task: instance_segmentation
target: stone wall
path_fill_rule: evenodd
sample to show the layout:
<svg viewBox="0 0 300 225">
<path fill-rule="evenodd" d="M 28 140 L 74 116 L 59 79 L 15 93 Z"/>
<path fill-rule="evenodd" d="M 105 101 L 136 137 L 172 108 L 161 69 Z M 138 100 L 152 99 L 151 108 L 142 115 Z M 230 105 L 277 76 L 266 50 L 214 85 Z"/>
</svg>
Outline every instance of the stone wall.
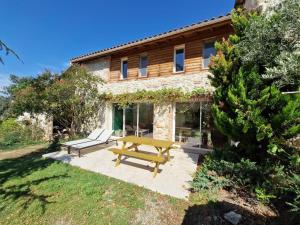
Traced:
<svg viewBox="0 0 300 225">
<path fill-rule="evenodd" d="M 111 129 L 111 105 L 112 104 L 99 102 L 102 105 L 99 107 L 99 111 L 95 116 L 95 117 L 90 119 L 89 123 L 84 127 L 81 129 L 84 131 L 89 132 L 96 128 L 100 128 Z M 101 90 L 106 84 L 109 80 L 110 63 L 110 59 L 109 57 L 106 57 L 85 63 L 84 65 L 87 70 L 94 75 L 99 77 L 100 78 L 105 82 L 104 84 L 100 84 L 99 85 L 99 90 Z"/>
<path fill-rule="evenodd" d="M 112 129 L 112 103 L 108 102 L 107 102 L 101 106 L 101 109 L 99 113 L 98 127 L 105 129 Z"/>
<path fill-rule="evenodd" d="M 244 7 L 249 10 L 258 9 L 263 12 L 267 9 L 274 6 L 279 3 L 280 3 L 281 0 L 245 0 Z"/>
<path fill-rule="evenodd" d="M 109 79 L 109 75 L 110 63 L 110 59 L 108 58 L 103 58 L 99 59 L 85 63 L 84 65 L 88 71 L 94 75 L 99 77 L 105 81 L 106 83 Z"/>
<path fill-rule="evenodd" d="M 173 108 L 172 104 L 168 103 L 161 103 L 163 104 L 158 104 L 154 105 L 154 112 L 153 131 L 153 137 L 157 139 L 168 140 L 172 140 L 173 136 L 173 114 L 174 116 Z"/>
<path fill-rule="evenodd" d="M 44 114 L 38 114 L 32 115 L 28 113 L 25 112 L 23 115 L 18 117 L 17 120 L 19 122 L 30 121 L 31 124 L 34 124 L 38 126 L 43 132 L 43 139 L 44 141 L 48 141 L 52 139 L 53 131 L 53 119 L 50 117 L 48 117 Z"/>
<path fill-rule="evenodd" d="M 106 119 L 106 103 L 104 102 L 99 102 L 100 106 L 99 104 L 98 112 L 95 113 L 93 117 L 89 118 L 84 124 L 82 124 L 80 128 L 81 132 L 89 133 L 95 129 L 98 128 L 106 128 L 104 126 Z"/>
<path fill-rule="evenodd" d="M 139 90 L 156 90 L 164 88 L 180 88 L 184 91 L 189 92 L 196 88 L 203 88 L 209 92 L 213 92 L 213 88 L 210 83 L 208 76 L 211 75 L 209 72 L 205 71 L 193 74 L 181 74 L 177 75 L 171 74 L 167 76 L 158 77 L 152 78 L 139 79 L 135 80 L 114 82 L 110 83 L 109 80 L 109 76 L 110 62 L 109 58 L 102 58 L 97 60 L 86 63 L 84 65 L 87 69 L 90 72 L 94 75 L 98 76 L 106 82 L 102 85 L 99 85 L 99 91 L 102 93 L 109 92 L 113 94 L 130 93 L 135 92 Z"/>
<path fill-rule="evenodd" d="M 210 83 L 208 76 L 211 74 L 208 72 L 200 72 L 202 73 L 193 74 L 175 75 L 171 75 L 163 77 L 152 78 L 142 79 L 127 81 L 122 81 L 110 83 L 107 83 L 101 86 L 99 90 L 101 92 L 109 92 L 113 94 L 130 93 L 135 92 L 139 90 L 156 90 L 164 88 L 180 88 L 186 92 L 190 92 L 196 88 L 203 88 L 209 92 L 213 92 L 213 88 Z"/>
</svg>

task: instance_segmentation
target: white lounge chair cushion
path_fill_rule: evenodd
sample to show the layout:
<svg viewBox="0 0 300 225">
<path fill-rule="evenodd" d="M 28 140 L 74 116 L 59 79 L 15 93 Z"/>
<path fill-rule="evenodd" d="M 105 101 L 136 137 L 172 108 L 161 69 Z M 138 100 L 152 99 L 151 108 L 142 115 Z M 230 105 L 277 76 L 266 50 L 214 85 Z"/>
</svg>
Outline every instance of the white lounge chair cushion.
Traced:
<svg viewBox="0 0 300 225">
<path fill-rule="evenodd" d="M 95 129 L 95 130 L 91 132 L 89 136 L 87 138 L 71 141 L 65 143 L 62 145 L 69 146 L 75 145 L 77 144 L 84 143 L 96 140 L 102 133 L 103 131 L 103 129 Z"/>
<path fill-rule="evenodd" d="M 72 145 L 73 148 L 78 149 L 86 148 L 91 147 L 97 145 L 104 144 L 105 142 L 94 140 L 95 141 L 91 141 L 87 142 L 74 145 Z"/>
<path fill-rule="evenodd" d="M 87 142 L 78 144 L 72 145 L 73 148 L 78 149 L 86 148 L 91 147 L 97 145 L 103 144 L 107 142 L 111 136 L 113 132 L 112 130 L 104 130 L 101 134 L 97 139 L 97 140 Z"/>
<path fill-rule="evenodd" d="M 110 130 L 104 129 L 100 136 L 95 140 L 104 142 L 108 141 L 108 140 L 111 136 L 113 132 L 114 131 Z"/>
<path fill-rule="evenodd" d="M 96 129 L 90 133 L 90 135 L 86 138 L 88 139 L 95 140 L 101 135 L 104 130 L 105 129 L 98 128 Z"/>
<path fill-rule="evenodd" d="M 93 140 L 86 138 L 85 139 L 81 139 L 67 142 L 62 145 L 64 145 L 69 146 L 79 144 L 81 143 L 93 141 Z"/>
</svg>

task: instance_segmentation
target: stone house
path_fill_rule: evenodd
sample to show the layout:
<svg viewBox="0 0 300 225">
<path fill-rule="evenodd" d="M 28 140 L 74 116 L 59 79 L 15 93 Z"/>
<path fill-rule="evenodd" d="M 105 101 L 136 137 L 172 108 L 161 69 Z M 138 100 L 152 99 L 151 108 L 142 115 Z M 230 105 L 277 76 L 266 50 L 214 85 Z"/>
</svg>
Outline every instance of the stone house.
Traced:
<svg viewBox="0 0 300 225">
<path fill-rule="evenodd" d="M 168 139 L 193 148 L 199 148 L 210 149 L 213 144 L 218 142 L 218 135 L 214 135 L 214 131 L 211 120 L 210 105 L 213 88 L 210 83 L 208 67 L 211 56 L 215 54 L 214 42 L 226 38 L 233 32 L 230 15 L 225 15 L 200 22 L 142 39 L 94 52 L 71 59 L 71 64 L 80 64 L 93 74 L 100 77 L 106 82 L 99 86 L 99 92 L 115 94 L 133 93 L 143 90 L 152 91 L 175 88 L 187 93 L 191 92 L 196 89 L 202 88 L 205 92 L 202 97 L 185 101 L 166 101 L 158 103 L 146 102 L 134 102 L 125 108 L 120 108 L 117 102 L 106 102 L 101 111 L 95 125 L 115 131 L 114 136 L 134 135 L 147 136 L 159 139 Z M 246 1 L 238 1 L 240 5 Z"/>
<path fill-rule="evenodd" d="M 210 99 L 209 94 L 214 91 L 210 84 L 208 67 L 211 55 L 215 54 L 214 42 L 226 38 L 233 32 L 230 23 L 230 15 L 214 18 L 146 38 L 77 57 L 71 60 L 72 64 L 76 63 L 86 67 L 89 72 L 104 79 L 105 83 L 99 86 L 99 91 L 116 95 L 126 93 L 133 93 L 140 90 L 179 89 L 186 93 L 201 88 L 206 91 L 202 98 L 185 102 L 174 102 L 146 103 L 134 102 L 126 108 L 120 108 L 117 102 L 107 102 L 104 106 L 95 125 L 114 130 L 116 136 L 132 135 L 147 136 L 159 139 L 166 139 L 188 144 L 195 147 L 212 148 L 212 128 L 210 116 Z"/>
</svg>

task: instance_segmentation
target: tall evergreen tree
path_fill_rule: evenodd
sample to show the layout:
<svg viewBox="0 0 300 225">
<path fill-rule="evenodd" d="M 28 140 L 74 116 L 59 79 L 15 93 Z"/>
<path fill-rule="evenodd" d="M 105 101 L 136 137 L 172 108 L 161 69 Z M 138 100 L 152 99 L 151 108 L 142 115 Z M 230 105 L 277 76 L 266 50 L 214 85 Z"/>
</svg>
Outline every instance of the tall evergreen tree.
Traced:
<svg viewBox="0 0 300 225">
<path fill-rule="evenodd" d="M 275 68 L 277 64 L 276 59 L 281 56 L 280 45 L 283 43 L 276 38 L 270 39 L 268 43 L 258 42 L 255 46 L 250 46 L 250 38 L 253 26 L 261 30 L 255 31 L 260 34 L 261 38 L 270 32 L 270 27 L 274 26 L 282 13 L 288 5 L 290 1 L 285 1 L 285 5 L 281 6 L 269 17 L 261 16 L 254 13 L 249 14 L 240 10 L 232 14 L 232 20 L 235 31 L 235 35 L 231 35 L 228 40 L 216 44 L 216 48 L 218 52 L 217 56 L 213 58 L 210 68 L 214 75 L 211 79 L 212 85 L 216 88 L 212 110 L 216 127 L 225 135 L 232 140 L 239 143 L 234 150 L 237 154 L 239 158 L 248 158 L 259 163 L 264 163 L 274 159 L 280 164 L 299 168 L 300 163 L 299 152 L 293 145 L 292 141 L 300 132 L 300 94 L 286 95 L 282 93 L 282 86 L 277 84 L 280 79 L 265 79 L 263 75 L 267 72 L 267 66 Z M 293 87 L 293 91 L 299 89 L 299 83 L 291 82 L 293 83 L 284 83 L 284 87 Z M 265 51 L 266 46 L 259 46 L 257 44 L 269 46 L 268 52 L 272 52 L 274 58 L 269 58 Z M 296 48 L 290 48 L 291 52 Z"/>
<path fill-rule="evenodd" d="M 300 37 L 300 2 L 296 0 L 285 0 L 274 9 L 272 13 L 259 15 L 255 12 L 249 13 L 240 9 L 232 13 L 232 22 L 236 33 L 230 36 L 228 40 L 216 43 L 217 55 L 213 58 L 210 68 L 212 73 L 211 82 L 215 89 L 212 111 L 215 125 L 222 133 L 238 144 L 222 149 L 224 159 L 233 162 L 241 162 L 245 159 L 255 162 L 264 178 L 251 181 L 260 195 L 272 197 L 288 203 L 293 211 L 300 213 L 300 185 L 299 180 L 300 166 L 300 92 L 300 71 L 299 67 Z"/>
</svg>

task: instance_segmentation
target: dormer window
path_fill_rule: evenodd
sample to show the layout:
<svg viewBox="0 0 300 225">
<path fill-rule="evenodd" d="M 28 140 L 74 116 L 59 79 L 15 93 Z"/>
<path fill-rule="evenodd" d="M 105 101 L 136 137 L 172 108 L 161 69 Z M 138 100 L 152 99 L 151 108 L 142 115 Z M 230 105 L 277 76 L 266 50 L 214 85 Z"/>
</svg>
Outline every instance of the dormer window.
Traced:
<svg viewBox="0 0 300 225">
<path fill-rule="evenodd" d="M 127 79 L 128 75 L 128 60 L 127 58 L 123 58 L 121 61 L 121 79 Z"/>
<path fill-rule="evenodd" d="M 141 55 L 140 58 L 139 73 L 140 77 L 147 77 L 147 73 L 148 59 L 147 55 Z"/>
<path fill-rule="evenodd" d="M 183 72 L 184 70 L 185 51 L 185 46 L 183 45 L 179 45 L 181 46 L 176 46 L 174 49 L 174 61 L 173 72 Z"/>
</svg>

